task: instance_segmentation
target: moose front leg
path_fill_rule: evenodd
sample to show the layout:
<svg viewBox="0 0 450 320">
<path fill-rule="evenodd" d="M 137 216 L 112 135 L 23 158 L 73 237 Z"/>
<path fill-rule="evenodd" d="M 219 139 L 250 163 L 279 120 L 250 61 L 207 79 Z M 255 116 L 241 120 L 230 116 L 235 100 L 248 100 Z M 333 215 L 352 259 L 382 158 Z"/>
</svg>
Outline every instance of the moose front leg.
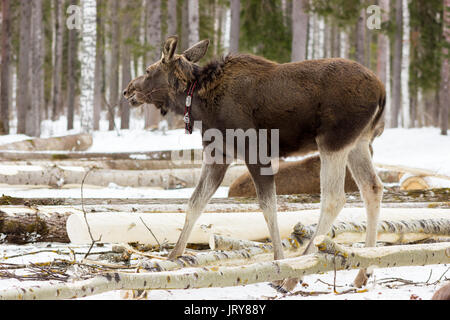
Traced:
<svg viewBox="0 0 450 320">
<path fill-rule="evenodd" d="M 196 222 L 202 213 L 207 204 L 218 188 L 223 180 L 225 174 L 229 164 L 209 164 L 203 163 L 201 173 L 200 179 L 188 203 L 184 227 L 174 248 L 169 255 L 169 259 L 174 259 L 183 254 L 187 244 L 189 237 Z"/>
</svg>

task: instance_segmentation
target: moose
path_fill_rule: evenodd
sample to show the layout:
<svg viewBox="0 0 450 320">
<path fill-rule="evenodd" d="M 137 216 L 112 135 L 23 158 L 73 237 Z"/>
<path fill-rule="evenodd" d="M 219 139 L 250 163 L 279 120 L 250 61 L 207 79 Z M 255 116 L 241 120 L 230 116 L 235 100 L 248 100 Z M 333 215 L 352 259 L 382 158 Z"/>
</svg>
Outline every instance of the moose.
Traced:
<svg viewBox="0 0 450 320">
<path fill-rule="evenodd" d="M 377 227 L 383 191 L 383 186 L 372 164 L 371 145 L 373 140 L 383 132 L 386 93 L 383 84 L 372 71 L 354 61 L 338 58 L 311 60 L 280 64 L 252 54 L 232 54 L 213 59 L 203 65 L 196 64 L 207 52 L 210 40 L 202 40 L 180 54 L 176 53 L 178 36 L 171 36 L 163 43 L 161 59 L 146 69 L 146 74 L 138 77 L 129 83 L 123 94 L 133 108 L 147 103 L 155 105 L 164 116 L 170 110 L 185 117 L 187 130 L 194 121 L 201 121 L 201 134 L 212 128 L 224 133 L 229 129 L 255 130 L 278 129 L 279 157 L 284 157 L 294 152 L 298 154 L 320 151 L 320 184 L 321 200 L 319 221 L 313 237 L 305 249 L 304 254 L 312 253 L 317 249 L 312 244 L 315 236 L 327 234 L 346 201 L 344 186 L 347 165 L 365 202 L 367 218 L 366 247 L 375 247 L 377 236 Z M 230 142 L 225 140 L 223 148 L 216 148 L 215 156 L 244 160 L 254 183 L 259 205 L 267 224 L 273 245 L 275 260 L 284 258 L 278 227 L 274 175 L 262 174 L 262 167 L 271 169 L 270 164 L 259 161 L 249 161 L 248 146 L 242 151 L 229 152 L 224 146 Z M 187 205 L 185 223 L 178 240 L 168 258 L 173 259 L 183 254 L 194 225 L 212 196 L 220 185 L 229 166 L 229 161 L 203 161 L 200 179 Z M 272 286 L 281 292 L 292 291 L 302 278 L 276 280 Z M 368 269 L 360 269 L 353 284 L 359 287 L 364 286 L 373 271 Z M 203 151 L 213 142 L 203 138 Z"/>
</svg>

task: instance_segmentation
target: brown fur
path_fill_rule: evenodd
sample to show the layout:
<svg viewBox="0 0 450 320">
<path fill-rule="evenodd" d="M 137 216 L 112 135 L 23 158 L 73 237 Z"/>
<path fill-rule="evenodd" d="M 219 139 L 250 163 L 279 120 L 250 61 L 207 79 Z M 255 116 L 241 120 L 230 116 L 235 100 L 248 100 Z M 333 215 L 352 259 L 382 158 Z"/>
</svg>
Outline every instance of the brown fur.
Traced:
<svg viewBox="0 0 450 320">
<path fill-rule="evenodd" d="M 184 114 L 185 91 L 193 81 L 197 81 L 198 85 L 193 97 L 192 120 L 202 120 L 204 130 L 215 128 L 220 130 L 225 134 L 225 129 L 280 129 L 280 157 L 296 152 L 302 154 L 317 150 L 316 137 L 322 137 L 326 149 L 330 151 L 338 150 L 355 141 L 367 125 L 380 128 L 385 101 L 385 88 L 372 71 L 353 61 L 339 58 L 324 59 L 282 64 L 278 64 L 260 57 L 247 54 L 231 55 L 208 63 L 202 67 L 188 61 L 185 53 L 181 55 L 174 54 L 170 63 L 164 63 L 162 59 L 148 68 L 146 76 L 138 77 L 130 83 L 124 93 L 134 107 L 145 103 L 154 103 L 164 115 L 169 108 L 179 114 Z M 378 130 L 377 135 L 383 130 Z"/>
<path fill-rule="evenodd" d="M 283 157 L 294 152 L 300 154 L 320 150 L 321 212 L 315 235 L 326 234 L 345 203 L 344 181 L 345 171 L 348 164 L 363 196 L 368 218 L 366 245 L 374 247 L 376 240 L 376 227 L 382 195 L 382 184 L 376 174 L 370 155 L 370 142 L 383 131 L 383 115 L 385 103 L 385 88 L 373 72 L 356 62 L 338 58 L 280 64 L 249 54 L 232 55 L 212 61 L 203 66 L 195 64 L 204 56 L 210 41 L 201 41 L 181 54 L 175 54 L 178 37 L 169 37 L 165 43 L 161 60 L 148 67 L 147 74 L 132 80 L 123 94 L 133 107 L 146 103 L 155 104 L 164 115 L 169 109 L 179 114 L 184 114 L 187 91 L 193 84 L 197 85 L 192 98 L 191 121 L 201 121 L 203 139 L 207 129 L 219 130 L 222 134 L 224 145 L 214 145 L 215 159 L 239 158 L 244 160 L 254 183 L 259 203 L 268 227 L 273 245 L 275 259 L 283 259 L 284 255 L 277 220 L 275 181 L 274 175 L 262 174 L 262 170 L 267 164 L 259 157 L 254 164 L 250 160 L 248 142 L 243 150 L 224 148 L 235 141 L 226 141 L 226 130 L 265 129 L 269 134 L 268 141 L 261 141 L 271 146 L 271 129 L 279 130 L 279 156 Z M 186 220 L 176 245 L 169 255 L 171 259 L 183 254 L 194 225 L 223 179 L 229 163 L 222 164 L 218 161 L 211 163 L 204 161 L 200 178 L 186 209 Z M 286 290 L 292 290 L 298 279 L 291 279 L 278 284 Z M 305 252 L 310 253 L 314 248 L 311 241 Z M 213 142 L 203 140 L 204 147 Z M 260 141 L 253 141 L 259 147 Z M 363 275 L 367 270 L 360 270 Z"/>
<path fill-rule="evenodd" d="M 300 194 L 320 194 L 320 159 L 318 155 L 316 156 L 312 156 L 300 161 L 290 162 L 280 162 L 279 168 L 278 172 L 274 175 L 277 195 Z M 236 179 L 229 188 L 228 197 L 255 197 L 256 193 L 254 184 L 252 178 L 249 173 L 245 173 Z M 358 188 L 351 175 L 350 171 L 347 168 L 345 183 L 345 192 L 357 192 Z"/>
<path fill-rule="evenodd" d="M 450 283 L 448 283 L 436 291 L 432 297 L 432 300 L 450 300 Z"/>
</svg>

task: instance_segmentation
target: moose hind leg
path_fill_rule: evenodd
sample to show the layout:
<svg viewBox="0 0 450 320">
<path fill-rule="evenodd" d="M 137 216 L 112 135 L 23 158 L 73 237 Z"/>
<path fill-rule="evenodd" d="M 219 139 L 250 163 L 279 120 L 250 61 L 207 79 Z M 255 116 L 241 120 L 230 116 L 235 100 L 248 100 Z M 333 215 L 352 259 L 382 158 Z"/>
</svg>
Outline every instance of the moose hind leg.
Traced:
<svg viewBox="0 0 450 320">
<path fill-rule="evenodd" d="M 377 235 L 377 228 L 383 191 L 383 186 L 381 181 L 377 175 L 374 167 L 372 161 L 369 141 L 363 140 L 357 144 L 355 148 L 349 153 L 348 164 L 353 177 L 358 186 L 365 205 L 367 217 L 366 239 L 365 246 L 368 247 L 372 247 L 376 245 Z M 372 272 L 365 269 L 361 269 L 354 281 L 354 286 L 359 287 L 365 285 Z"/>
<path fill-rule="evenodd" d="M 196 222 L 202 213 L 207 204 L 218 188 L 223 180 L 227 169 L 229 165 L 227 164 L 207 164 L 203 163 L 200 179 L 188 203 L 184 227 L 174 248 L 169 255 L 169 259 L 173 259 L 183 254 L 187 244 L 188 239 Z"/>
</svg>

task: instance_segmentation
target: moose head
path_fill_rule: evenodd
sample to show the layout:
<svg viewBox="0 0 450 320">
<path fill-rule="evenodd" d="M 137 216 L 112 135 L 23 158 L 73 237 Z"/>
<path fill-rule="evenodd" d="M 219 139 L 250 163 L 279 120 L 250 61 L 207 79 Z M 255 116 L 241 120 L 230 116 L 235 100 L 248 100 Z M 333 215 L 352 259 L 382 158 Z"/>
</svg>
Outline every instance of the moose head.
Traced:
<svg viewBox="0 0 450 320">
<path fill-rule="evenodd" d="M 178 41 L 178 36 L 171 36 L 164 43 L 160 60 L 147 67 L 146 74 L 139 77 L 131 81 L 123 92 L 124 97 L 126 98 L 132 107 L 137 107 L 143 104 L 153 104 L 161 111 L 162 116 L 168 112 L 168 106 L 174 102 L 175 94 L 186 90 L 189 82 L 194 78 L 194 70 L 197 66 L 195 63 L 199 61 L 206 54 L 209 44 L 209 40 L 202 40 L 181 54 L 175 54 Z"/>
</svg>

